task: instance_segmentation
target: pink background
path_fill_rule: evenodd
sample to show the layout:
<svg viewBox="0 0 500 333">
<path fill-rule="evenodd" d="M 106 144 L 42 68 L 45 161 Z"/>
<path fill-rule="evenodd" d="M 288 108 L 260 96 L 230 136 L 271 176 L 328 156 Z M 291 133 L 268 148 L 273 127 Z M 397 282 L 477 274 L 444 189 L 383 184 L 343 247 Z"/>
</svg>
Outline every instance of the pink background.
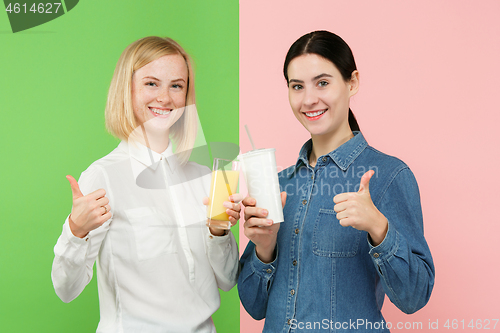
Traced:
<svg viewBox="0 0 500 333">
<path fill-rule="evenodd" d="M 339 34 L 352 48 L 361 78 L 360 92 L 351 100 L 351 106 L 365 136 L 371 145 L 384 152 L 399 157 L 411 167 L 419 183 L 422 201 L 426 238 L 431 249 L 436 267 L 436 285 L 428 305 L 411 317 L 402 313 L 386 298 L 383 310 L 385 318 L 394 325 L 398 322 L 423 322 L 423 332 L 428 331 L 429 322 L 438 320 L 439 330 L 444 330 L 445 320 L 464 320 L 466 329 L 450 330 L 456 332 L 467 331 L 470 320 L 500 319 L 500 289 L 497 283 L 500 273 L 497 242 L 500 234 L 499 203 L 500 177 L 496 167 L 500 160 L 500 104 L 498 100 L 500 84 L 500 0 L 439 1 L 363 0 L 352 1 L 242 0 L 240 4 L 240 144 L 244 152 L 251 148 L 243 126 L 248 123 L 258 148 L 277 148 L 277 164 L 283 168 L 293 164 L 303 143 L 308 139 L 308 134 L 294 117 L 288 103 L 287 89 L 282 73 L 283 60 L 290 45 L 300 36 L 314 30 L 326 29 Z M 261 332 L 264 323 L 255 321 L 241 308 L 241 333 Z M 242 252 L 247 242 L 241 229 L 240 246 Z"/>
</svg>

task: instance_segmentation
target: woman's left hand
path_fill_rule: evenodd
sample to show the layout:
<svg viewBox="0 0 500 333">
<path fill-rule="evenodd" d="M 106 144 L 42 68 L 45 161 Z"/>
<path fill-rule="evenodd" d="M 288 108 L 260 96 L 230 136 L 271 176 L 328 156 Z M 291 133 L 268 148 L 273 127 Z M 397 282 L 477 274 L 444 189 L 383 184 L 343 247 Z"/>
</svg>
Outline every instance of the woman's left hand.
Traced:
<svg viewBox="0 0 500 333">
<path fill-rule="evenodd" d="M 240 201 L 244 198 L 240 193 L 235 193 L 228 198 L 228 201 L 225 201 L 223 204 L 226 209 L 226 213 L 229 215 L 229 219 L 232 228 L 237 222 L 240 218 L 241 205 Z M 219 236 L 224 234 L 224 229 L 215 228 L 209 227 L 210 231 L 212 235 Z M 209 197 L 203 197 L 203 205 L 208 205 L 209 201 Z"/>
<path fill-rule="evenodd" d="M 374 170 L 370 170 L 361 177 L 359 192 L 342 193 L 335 196 L 333 200 L 335 204 L 334 209 L 337 214 L 337 218 L 342 226 L 346 227 L 350 226 L 356 229 L 368 232 L 372 241 L 372 245 L 376 246 L 380 244 L 384 239 L 388 229 L 388 222 L 384 215 L 375 207 L 371 198 L 369 190 L 369 182 L 374 173 Z"/>
</svg>

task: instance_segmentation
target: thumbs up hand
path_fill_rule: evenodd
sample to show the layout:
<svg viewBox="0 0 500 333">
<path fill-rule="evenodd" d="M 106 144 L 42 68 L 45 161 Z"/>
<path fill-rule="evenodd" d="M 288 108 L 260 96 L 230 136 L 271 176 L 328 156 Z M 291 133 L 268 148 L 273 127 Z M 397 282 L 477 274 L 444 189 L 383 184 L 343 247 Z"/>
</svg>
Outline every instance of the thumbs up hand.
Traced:
<svg viewBox="0 0 500 333">
<path fill-rule="evenodd" d="M 106 193 L 104 189 L 97 190 L 85 196 L 81 192 L 78 183 L 71 175 L 66 176 L 70 184 L 73 198 L 73 204 L 71 213 L 69 217 L 69 225 L 72 232 L 76 237 L 83 238 L 91 231 L 99 227 L 111 217 L 109 202 L 109 199 L 105 195 Z"/>
<path fill-rule="evenodd" d="M 372 245 L 376 246 L 382 242 L 387 232 L 388 226 L 388 222 L 384 215 L 375 207 L 371 198 L 369 190 L 369 182 L 374 173 L 374 170 L 370 170 L 361 177 L 359 192 L 342 193 L 335 196 L 333 200 L 335 204 L 334 209 L 337 214 L 337 218 L 342 226 L 346 227 L 350 226 L 356 229 L 366 231 L 371 235 Z"/>
</svg>

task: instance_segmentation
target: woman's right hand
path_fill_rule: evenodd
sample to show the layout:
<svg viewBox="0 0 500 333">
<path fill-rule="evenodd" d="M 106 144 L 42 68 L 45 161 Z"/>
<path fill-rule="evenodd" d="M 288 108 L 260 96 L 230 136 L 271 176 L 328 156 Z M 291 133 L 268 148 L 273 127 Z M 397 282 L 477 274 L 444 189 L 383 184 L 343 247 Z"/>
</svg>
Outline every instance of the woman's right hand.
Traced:
<svg viewBox="0 0 500 333">
<path fill-rule="evenodd" d="M 244 233 L 247 238 L 255 244 L 256 253 L 258 258 L 263 262 L 266 263 L 272 262 L 275 258 L 275 251 L 277 235 L 280 225 L 280 223 L 273 224 L 272 220 L 266 218 L 268 212 L 266 209 L 255 207 L 256 201 L 253 197 L 246 197 L 242 202 L 245 207 L 244 212 L 245 216 Z M 285 207 L 286 197 L 286 192 L 282 192 L 281 195 L 282 206 Z"/>
<path fill-rule="evenodd" d="M 91 231 L 99 227 L 111 217 L 111 209 L 109 205 L 109 199 L 105 195 L 106 193 L 104 189 L 99 189 L 85 196 L 81 192 L 78 183 L 72 176 L 68 175 L 66 177 L 70 183 L 73 199 L 73 204 L 71 213 L 69 217 L 69 224 L 71 231 L 76 237 L 83 238 Z"/>
</svg>

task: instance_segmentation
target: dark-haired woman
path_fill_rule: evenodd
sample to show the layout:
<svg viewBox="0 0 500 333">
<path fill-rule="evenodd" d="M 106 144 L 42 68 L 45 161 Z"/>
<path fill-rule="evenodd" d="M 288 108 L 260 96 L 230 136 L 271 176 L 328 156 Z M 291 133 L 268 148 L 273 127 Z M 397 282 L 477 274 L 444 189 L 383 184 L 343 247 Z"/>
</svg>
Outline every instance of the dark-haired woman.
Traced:
<svg viewBox="0 0 500 333">
<path fill-rule="evenodd" d="M 359 86 L 359 76 L 350 47 L 338 36 L 326 31 L 317 31 L 302 36 L 291 47 L 285 59 L 284 73 L 289 89 L 289 99 L 294 115 L 311 135 L 311 139 L 302 146 L 296 164 L 279 173 L 285 221 L 280 224 L 273 224 L 267 219 L 265 207 L 255 207 L 255 200 L 249 196 L 245 200 L 245 235 L 251 240 L 240 261 L 242 265 L 238 286 L 241 302 L 254 319 L 266 318 L 264 332 L 310 332 L 325 331 L 360 332 L 388 332 L 392 325 L 384 321 L 381 310 L 385 294 L 402 311 L 409 314 L 421 309 L 428 302 L 434 283 L 434 267 L 430 251 L 424 237 L 421 207 L 417 182 L 407 165 L 399 159 L 383 154 L 367 144 L 349 107 L 350 97 L 357 93 Z"/>
</svg>

